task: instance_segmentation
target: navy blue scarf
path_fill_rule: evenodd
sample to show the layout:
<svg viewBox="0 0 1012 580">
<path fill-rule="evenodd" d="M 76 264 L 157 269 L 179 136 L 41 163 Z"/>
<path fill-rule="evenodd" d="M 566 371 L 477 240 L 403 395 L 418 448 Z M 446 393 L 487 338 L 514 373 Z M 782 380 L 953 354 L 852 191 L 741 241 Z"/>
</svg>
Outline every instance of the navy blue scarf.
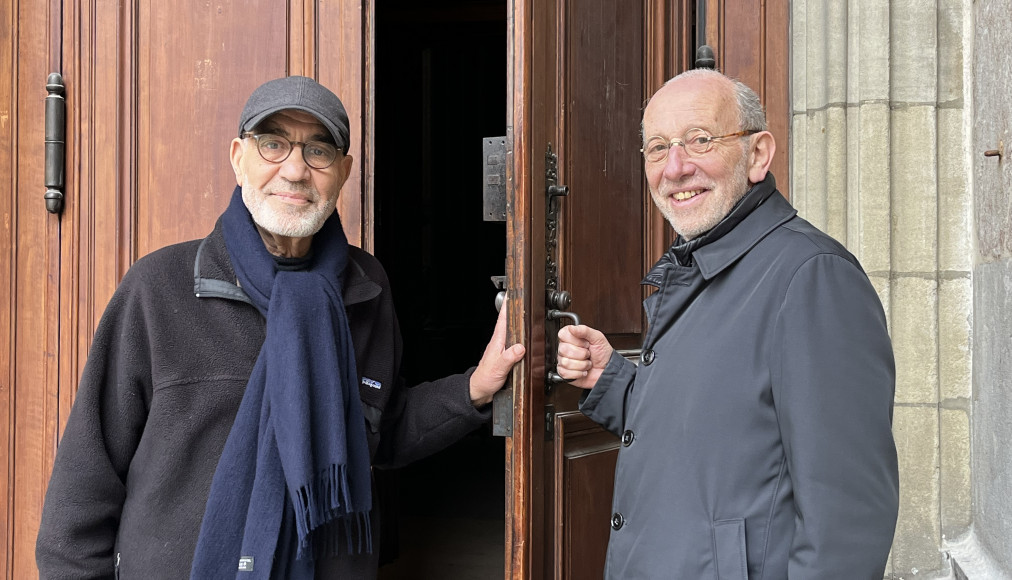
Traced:
<svg viewBox="0 0 1012 580">
<path fill-rule="evenodd" d="M 224 239 L 240 285 L 266 320 L 266 336 L 214 475 L 191 571 L 191 579 L 226 578 L 256 579 L 274 577 L 312 580 L 315 557 L 335 554 L 344 543 L 347 550 L 371 551 L 371 486 L 369 453 L 357 384 L 354 351 L 342 296 L 342 280 L 348 261 L 348 243 L 336 211 L 313 238 L 313 258 L 308 268 L 297 271 L 279 270 L 265 246 L 237 187 L 222 218 Z"/>
</svg>

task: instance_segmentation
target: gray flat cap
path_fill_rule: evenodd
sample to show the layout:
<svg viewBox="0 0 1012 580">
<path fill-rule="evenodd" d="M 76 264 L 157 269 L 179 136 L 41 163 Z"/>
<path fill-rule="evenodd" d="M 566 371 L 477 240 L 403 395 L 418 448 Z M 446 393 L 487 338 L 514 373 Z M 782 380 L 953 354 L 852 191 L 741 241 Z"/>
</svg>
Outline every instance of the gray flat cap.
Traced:
<svg viewBox="0 0 1012 580">
<path fill-rule="evenodd" d="M 239 126 L 239 135 L 251 130 L 258 124 L 272 114 L 285 109 L 295 109 L 307 112 L 316 117 L 331 133 L 338 147 L 346 154 L 349 147 L 349 120 L 343 104 L 334 93 L 311 78 L 300 76 L 291 76 L 269 81 L 258 87 L 250 96 L 241 114 Z"/>
</svg>

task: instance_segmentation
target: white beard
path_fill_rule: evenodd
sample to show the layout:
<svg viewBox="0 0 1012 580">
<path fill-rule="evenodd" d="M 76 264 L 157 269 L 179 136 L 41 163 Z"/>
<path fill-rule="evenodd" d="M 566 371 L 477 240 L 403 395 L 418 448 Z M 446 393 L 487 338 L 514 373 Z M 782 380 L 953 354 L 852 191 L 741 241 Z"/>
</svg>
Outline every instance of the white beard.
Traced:
<svg viewBox="0 0 1012 580">
<path fill-rule="evenodd" d="M 320 196 L 315 190 L 295 184 L 289 184 L 289 189 L 312 194 L 312 204 L 302 207 L 278 208 L 269 201 L 269 190 L 256 190 L 250 186 L 248 179 L 244 175 L 242 190 L 243 201 L 250 212 L 255 223 L 265 230 L 275 235 L 296 238 L 310 237 L 319 231 L 336 206 L 337 196 L 332 197 L 328 203 L 320 204 Z"/>
<path fill-rule="evenodd" d="M 748 191 L 747 154 L 743 154 L 731 174 L 730 181 L 726 184 L 726 188 L 714 189 L 708 194 L 711 198 L 704 207 L 701 207 L 690 215 L 680 215 L 669 205 L 667 196 L 659 199 L 657 195 L 652 196 L 661 213 L 677 233 L 687 240 L 693 239 L 707 232 L 719 223 L 731 210 L 734 206 Z"/>
</svg>

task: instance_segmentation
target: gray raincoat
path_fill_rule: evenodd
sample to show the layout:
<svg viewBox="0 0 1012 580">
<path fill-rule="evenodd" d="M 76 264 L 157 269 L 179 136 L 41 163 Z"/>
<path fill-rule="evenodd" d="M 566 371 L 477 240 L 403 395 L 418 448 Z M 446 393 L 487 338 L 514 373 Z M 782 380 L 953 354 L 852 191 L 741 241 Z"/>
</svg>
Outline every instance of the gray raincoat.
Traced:
<svg viewBox="0 0 1012 580">
<path fill-rule="evenodd" d="M 894 362 L 881 302 L 857 260 L 840 244 L 799 217 L 777 191 L 771 175 L 752 189 L 727 219 L 679 260 L 674 249 L 650 271 L 644 282 L 658 288 L 644 303 L 650 326 L 638 366 L 615 353 L 597 384 L 582 400 L 581 411 L 623 439 L 617 463 L 606 579 L 759 580 L 816 579 L 881 580 L 895 528 L 898 505 L 898 469 L 891 424 L 894 389 Z"/>
</svg>

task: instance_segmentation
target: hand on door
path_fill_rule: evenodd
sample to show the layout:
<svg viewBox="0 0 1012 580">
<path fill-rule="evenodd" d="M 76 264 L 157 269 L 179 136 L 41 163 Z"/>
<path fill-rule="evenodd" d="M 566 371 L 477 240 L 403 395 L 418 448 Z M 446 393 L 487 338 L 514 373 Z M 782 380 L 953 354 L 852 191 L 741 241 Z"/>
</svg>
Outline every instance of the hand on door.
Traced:
<svg viewBox="0 0 1012 580">
<path fill-rule="evenodd" d="M 506 314 L 507 308 L 505 304 L 500 310 L 496 326 L 492 336 L 476 369 L 470 378 L 470 396 L 473 403 L 477 408 L 491 402 L 494 394 L 502 388 L 510 374 L 513 366 L 523 358 L 526 348 L 521 344 L 514 344 L 509 349 L 505 348 L 506 338 Z"/>
<path fill-rule="evenodd" d="M 557 372 L 571 384 L 584 389 L 591 389 L 596 385 L 614 350 L 602 332 L 585 325 L 568 325 L 560 329 L 558 335 L 559 339 Z"/>
</svg>

